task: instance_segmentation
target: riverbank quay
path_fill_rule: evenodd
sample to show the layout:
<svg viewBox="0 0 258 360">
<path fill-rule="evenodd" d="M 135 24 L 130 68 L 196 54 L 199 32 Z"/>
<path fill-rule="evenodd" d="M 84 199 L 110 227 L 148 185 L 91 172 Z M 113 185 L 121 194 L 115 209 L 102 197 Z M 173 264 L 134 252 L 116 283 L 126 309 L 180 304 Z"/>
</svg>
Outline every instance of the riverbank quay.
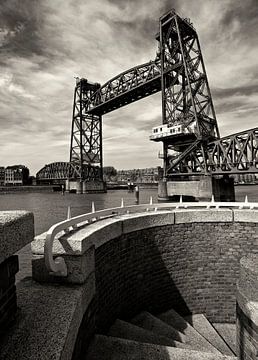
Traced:
<svg viewBox="0 0 258 360">
<path fill-rule="evenodd" d="M 61 187 L 58 185 L 43 185 L 45 186 L 39 185 L 32 185 L 30 186 L 0 186 L 0 195 L 4 194 L 22 192 L 29 192 L 27 193 L 35 192 L 33 193 L 42 192 L 48 192 L 61 191 Z"/>
<path fill-rule="evenodd" d="M 172 306 L 182 314 L 204 313 L 210 321 L 234 323 L 236 316 L 236 286 L 240 271 L 239 261 L 245 254 L 258 254 L 258 204 L 242 203 L 236 208 L 228 208 L 225 203 L 221 209 L 218 203 L 211 202 L 202 206 L 193 204 L 189 207 L 186 203 L 164 204 L 154 204 L 123 207 L 101 211 L 70 219 L 54 226 L 47 232 L 36 237 L 31 244 L 32 248 L 33 279 L 29 278 L 23 279 L 17 286 L 17 294 L 22 315 L 6 336 L 0 347 L 0 359 L 79 359 L 86 351 L 89 343 L 96 332 L 104 333 L 116 317 L 124 319 L 133 317 L 141 308 L 157 313 Z M 60 257 L 64 259 L 67 272 L 65 276 L 57 276 L 54 268 L 50 272 L 46 266 L 45 249 L 46 239 L 50 239 L 56 230 L 53 240 L 52 253 L 46 254 L 56 260 Z"/>
</svg>

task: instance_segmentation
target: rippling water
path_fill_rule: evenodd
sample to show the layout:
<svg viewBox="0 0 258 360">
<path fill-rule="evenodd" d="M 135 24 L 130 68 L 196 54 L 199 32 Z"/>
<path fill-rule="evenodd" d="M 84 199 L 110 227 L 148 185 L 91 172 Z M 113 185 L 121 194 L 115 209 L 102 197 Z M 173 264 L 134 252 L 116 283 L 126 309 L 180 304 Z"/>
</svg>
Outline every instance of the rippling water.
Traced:
<svg viewBox="0 0 258 360">
<path fill-rule="evenodd" d="M 32 211 L 34 213 L 35 223 L 35 233 L 39 234 L 47 230 L 52 225 L 67 218 L 67 209 L 69 205 L 71 208 L 72 216 L 83 214 L 91 211 L 91 204 L 94 200 L 96 210 L 99 210 L 112 207 L 120 206 L 122 197 L 125 205 L 133 205 L 135 202 L 135 197 L 134 193 L 129 193 L 125 190 L 114 190 L 104 194 L 67 194 L 63 195 L 59 193 L 17 193 L 0 195 L 0 210 L 20 210 L 20 209 Z M 235 187 L 236 197 L 236 201 L 244 201 L 245 195 L 247 195 L 250 201 L 258 201 L 258 186 L 239 186 Z M 153 198 L 153 202 L 157 202 L 157 189 L 140 189 L 140 203 L 148 203 L 151 195 Z"/>
<path fill-rule="evenodd" d="M 32 211 L 34 213 L 35 223 L 35 233 L 39 234 L 47 230 L 52 225 L 67 218 L 67 211 L 69 205 L 73 217 L 91 211 L 92 201 L 94 201 L 96 210 L 106 209 L 107 208 L 116 207 L 121 205 L 121 198 L 124 198 L 124 205 L 131 205 L 135 204 L 135 197 L 134 193 L 129 193 L 125 190 L 112 190 L 114 191 L 109 191 L 105 194 L 66 194 L 62 195 L 61 193 L 17 193 L 0 195 L 0 210 L 20 210 L 20 209 Z M 140 191 L 140 203 L 148 203 L 151 195 L 153 198 L 153 202 L 157 202 L 157 189 L 145 189 Z"/>
<path fill-rule="evenodd" d="M 83 214 L 91 211 L 91 204 L 94 200 L 96 210 L 99 210 L 112 207 L 120 206 L 122 197 L 125 205 L 132 205 L 136 202 L 134 193 L 129 193 L 125 190 L 114 190 L 104 194 L 67 194 L 63 195 L 59 193 L 17 193 L 0 195 L 0 210 L 28 210 L 34 212 L 35 226 L 35 234 L 39 234 L 47 230 L 52 225 L 67 218 L 68 205 L 71 207 L 72 216 Z M 236 197 L 236 201 L 244 201 L 246 194 L 249 200 L 258 202 L 258 186 L 251 186 L 239 186 L 235 187 Z M 31 274 L 30 257 L 30 246 L 27 246 L 19 252 L 21 272 L 18 275 L 18 279 Z M 157 202 L 157 189 L 140 189 L 140 203 L 149 203 L 151 195 L 153 198 L 153 202 Z"/>
</svg>

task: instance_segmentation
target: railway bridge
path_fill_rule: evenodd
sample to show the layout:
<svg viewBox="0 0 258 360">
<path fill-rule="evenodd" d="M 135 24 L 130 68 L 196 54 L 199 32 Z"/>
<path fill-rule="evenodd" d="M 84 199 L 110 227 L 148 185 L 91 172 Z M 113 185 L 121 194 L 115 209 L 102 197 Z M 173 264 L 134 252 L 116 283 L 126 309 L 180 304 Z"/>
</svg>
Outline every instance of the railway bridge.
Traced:
<svg viewBox="0 0 258 360">
<path fill-rule="evenodd" d="M 220 135 L 200 44 L 196 30 L 189 19 L 181 18 L 173 9 L 159 19 L 159 30 L 156 35 L 157 51 L 154 60 L 134 67 L 116 76 L 102 85 L 90 82 L 85 78 L 77 79 L 74 96 L 69 164 L 59 163 L 49 165 L 38 173 L 38 178 L 43 179 L 49 171 L 53 173 L 53 167 L 58 178 L 61 169 L 63 177 L 80 184 L 80 191 L 87 190 L 87 184 L 98 184 L 102 190 L 103 178 L 102 119 L 103 115 L 124 106 L 160 91 L 161 95 L 161 124 L 153 128 L 149 139 L 163 144 L 163 160 L 164 174 L 160 189 L 160 195 L 166 197 L 169 183 L 176 184 L 185 179 L 189 189 L 193 187 L 192 178 L 204 180 L 204 188 L 209 188 L 208 192 L 212 193 L 216 179 L 223 177 L 225 180 L 222 185 L 230 182 L 228 178 L 230 174 L 258 173 L 258 127 L 220 138 Z"/>
</svg>

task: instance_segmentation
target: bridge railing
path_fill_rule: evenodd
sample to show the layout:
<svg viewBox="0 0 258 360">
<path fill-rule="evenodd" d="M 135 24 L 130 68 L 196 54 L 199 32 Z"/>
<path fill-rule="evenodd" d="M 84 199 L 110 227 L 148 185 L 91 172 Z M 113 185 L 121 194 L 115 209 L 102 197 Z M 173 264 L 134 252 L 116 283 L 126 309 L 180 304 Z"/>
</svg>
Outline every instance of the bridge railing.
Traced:
<svg viewBox="0 0 258 360">
<path fill-rule="evenodd" d="M 181 197 L 179 202 L 175 203 L 161 203 L 153 204 L 151 199 L 149 204 L 124 206 L 122 199 L 121 205 L 122 206 L 98 211 L 96 213 L 93 205 L 92 212 L 84 214 L 65 220 L 54 225 L 47 231 L 44 249 L 45 266 L 51 274 L 56 276 L 67 277 L 67 267 L 63 258 L 61 257 L 53 258 L 53 244 L 57 235 L 63 233 L 64 234 L 75 230 L 79 227 L 88 225 L 101 220 L 119 215 L 147 212 L 156 212 L 162 210 L 189 209 L 208 209 L 213 208 L 217 209 L 224 208 L 253 209 L 258 209 L 258 202 L 249 202 L 247 196 L 244 202 L 215 202 L 213 195 L 211 201 L 203 202 L 183 202 Z"/>
</svg>

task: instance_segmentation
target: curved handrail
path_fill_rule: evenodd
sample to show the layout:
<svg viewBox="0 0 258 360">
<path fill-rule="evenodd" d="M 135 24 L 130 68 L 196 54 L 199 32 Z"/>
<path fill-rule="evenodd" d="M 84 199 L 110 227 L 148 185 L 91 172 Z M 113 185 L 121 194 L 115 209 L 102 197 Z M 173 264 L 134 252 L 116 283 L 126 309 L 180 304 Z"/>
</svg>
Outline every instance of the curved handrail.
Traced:
<svg viewBox="0 0 258 360">
<path fill-rule="evenodd" d="M 63 258 L 61 257 L 53 258 L 53 243 L 57 234 L 63 231 L 67 232 L 71 229 L 73 230 L 77 228 L 79 224 L 84 225 L 110 217 L 132 213 L 137 213 L 162 210 L 189 209 L 200 208 L 208 209 L 213 208 L 217 209 L 226 207 L 231 208 L 246 209 L 258 209 L 258 203 L 256 202 L 252 203 L 248 202 L 247 196 L 244 202 L 215 202 L 213 196 L 210 202 L 183 202 L 181 197 L 179 203 L 164 203 L 152 204 L 152 200 L 150 204 L 134 205 L 124 207 L 122 206 L 84 214 L 68 219 L 51 226 L 47 233 L 44 248 L 45 266 L 52 275 L 66 277 L 67 275 L 67 267 Z"/>
</svg>

